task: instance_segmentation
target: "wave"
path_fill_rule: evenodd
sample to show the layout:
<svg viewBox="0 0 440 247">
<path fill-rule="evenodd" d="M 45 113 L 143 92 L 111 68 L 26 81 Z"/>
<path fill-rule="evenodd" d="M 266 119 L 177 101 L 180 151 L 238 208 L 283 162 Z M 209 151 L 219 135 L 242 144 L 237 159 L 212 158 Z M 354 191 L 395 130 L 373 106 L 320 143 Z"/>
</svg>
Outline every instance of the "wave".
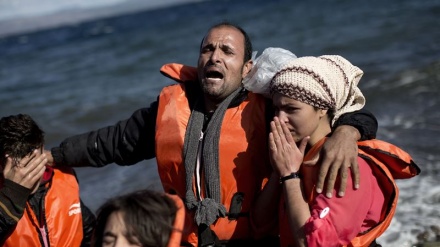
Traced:
<svg viewBox="0 0 440 247">
<path fill-rule="evenodd" d="M 147 1 L 141 0 L 97 0 L 93 1 L 83 0 L 44 0 L 40 1 L 28 0 L 20 0 L 20 4 L 13 4 L 14 1 L 8 1 L 0 2 L 0 37 L 2 37 L 52 28 L 68 25 L 75 25 L 87 21 L 148 10 L 156 9 L 185 4 L 204 1 L 205 0 L 151 0 Z"/>
</svg>

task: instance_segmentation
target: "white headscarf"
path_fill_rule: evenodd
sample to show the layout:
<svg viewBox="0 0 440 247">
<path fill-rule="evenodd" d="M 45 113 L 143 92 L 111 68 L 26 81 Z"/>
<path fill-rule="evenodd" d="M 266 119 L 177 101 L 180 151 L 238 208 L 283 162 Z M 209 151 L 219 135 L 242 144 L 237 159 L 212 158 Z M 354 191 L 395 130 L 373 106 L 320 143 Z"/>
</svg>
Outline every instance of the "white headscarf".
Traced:
<svg viewBox="0 0 440 247">
<path fill-rule="evenodd" d="M 261 93 L 267 96 L 277 92 L 294 99 L 321 109 L 330 109 L 334 110 L 334 117 L 332 121 L 332 126 L 341 115 L 348 112 L 352 112 L 361 109 L 365 104 L 365 98 L 360 90 L 357 86 L 364 72 L 339 55 L 328 55 L 317 57 L 303 57 L 299 58 L 293 57 L 288 58 L 283 55 L 283 60 L 273 61 L 281 55 L 278 47 L 272 56 L 272 48 L 268 48 L 256 61 L 258 61 L 251 70 L 252 75 L 248 80 L 244 80 L 244 84 L 256 85 L 258 83 L 248 83 L 252 78 L 256 78 L 264 91 L 248 89 L 257 93 Z M 276 69 L 267 70 L 267 66 L 275 65 Z M 274 72 L 270 77 L 269 72 Z"/>
</svg>

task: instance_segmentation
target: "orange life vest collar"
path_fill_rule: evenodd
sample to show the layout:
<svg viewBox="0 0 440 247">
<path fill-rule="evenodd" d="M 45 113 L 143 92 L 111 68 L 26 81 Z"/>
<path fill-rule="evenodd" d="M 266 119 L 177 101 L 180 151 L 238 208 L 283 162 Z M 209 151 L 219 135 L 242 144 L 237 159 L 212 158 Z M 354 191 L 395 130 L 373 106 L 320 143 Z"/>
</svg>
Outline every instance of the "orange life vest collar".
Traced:
<svg viewBox="0 0 440 247">
<path fill-rule="evenodd" d="M 195 67 L 187 66 L 182 64 L 174 63 L 168 63 L 170 64 L 166 64 L 161 67 L 160 72 L 165 76 L 174 80 L 178 82 L 181 82 L 196 81 L 198 77 L 197 70 Z"/>
<path fill-rule="evenodd" d="M 175 218 L 173 225 L 173 229 L 171 233 L 170 238 L 168 242 L 167 247 L 179 247 L 181 246 L 181 242 L 182 234 L 184 229 L 185 215 L 185 207 L 182 200 L 181 200 L 179 196 L 176 195 L 166 194 L 169 198 L 173 200 L 176 206 L 177 210 Z"/>
</svg>

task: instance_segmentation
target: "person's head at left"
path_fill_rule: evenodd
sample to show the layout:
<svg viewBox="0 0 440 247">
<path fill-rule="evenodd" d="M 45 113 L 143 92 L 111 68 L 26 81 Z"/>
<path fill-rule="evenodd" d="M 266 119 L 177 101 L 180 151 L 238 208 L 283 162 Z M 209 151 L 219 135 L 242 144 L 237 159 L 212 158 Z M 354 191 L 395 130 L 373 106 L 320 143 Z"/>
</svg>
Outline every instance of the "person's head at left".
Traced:
<svg viewBox="0 0 440 247">
<path fill-rule="evenodd" d="M 281 122 L 285 123 L 289 129 L 294 140 L 298 142 L 307 136 L 310 136 L 309 144 L 312 145 L 320 140 L 325 136 L 330 133 L 334 124 L 341 115 L 361 109 L 365 103 L 365 99 L 357 85 L 363 74 L 362 70 L 352 64 L 343 57 L 336 55 L 324 55 L 326 56 L 313 57 L 311 56 L 292 59 L 283 65 L 274 76 L 270 83 L 270 92 L 275 110 L 275 114 Z"/>
<path fill-rule="evenodd" d="M 33 194 L 36 190 L 41 182 L 42 175 L 45 169 L 44 166 L 47 161 L 43 158 L 44 140 L 44 132 L 30 116 L 26 114 L 19 114 L 0 118 L 0 162 L 2 170 L 2 179 L 9 179 L 31 189 Z"/>
<path fill-rule="evenodd" d="M 111 198 L 98 209 L 97 223 L 95 228 L 92 246 L 98 247 L 103 247 L 110 246 L 114 247 L 121 246 L 164 247 L 180 245 L 181 234 L 183 230 L 184 214 L 184 209 L 183 202 L 176 196 L 149 190 L 142 190 Z"/>
<path fill-rule="evenodd" d="M 252 45 L 249 37 L 243 29 L 230 23 L 224 22 L 211 27 L 203 39 L 200 48 L 198 63 L 198 76 L 200 85 L 204 95 L 205 107 L 208 111 L 212 111 L 227 97 L 236 90 L 241 87 L 242 80 L 248 73 L 252 67 Z"/>
</svg>

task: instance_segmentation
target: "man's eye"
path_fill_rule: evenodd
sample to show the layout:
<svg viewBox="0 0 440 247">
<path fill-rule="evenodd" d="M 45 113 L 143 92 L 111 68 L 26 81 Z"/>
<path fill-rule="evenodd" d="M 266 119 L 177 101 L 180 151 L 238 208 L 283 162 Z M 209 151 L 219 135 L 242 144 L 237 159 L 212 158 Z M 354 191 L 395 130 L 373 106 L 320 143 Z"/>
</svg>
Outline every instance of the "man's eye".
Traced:
<svg viewBox="0 0 440 247">
<path fill-rule="evenodd" d="M 226 48 L 227 49 L 223 49 L 223 52 L 228 55 L 230 55 L 234 54 L 234 51 L 230 49 Z"/>
<path fill-rule="evenodd" d="M 212 51 L 212 47 L 206 46 L 208 47 L 204 47 L 201 51 L 201 53 L 206 53 Z"/>
</svg>

